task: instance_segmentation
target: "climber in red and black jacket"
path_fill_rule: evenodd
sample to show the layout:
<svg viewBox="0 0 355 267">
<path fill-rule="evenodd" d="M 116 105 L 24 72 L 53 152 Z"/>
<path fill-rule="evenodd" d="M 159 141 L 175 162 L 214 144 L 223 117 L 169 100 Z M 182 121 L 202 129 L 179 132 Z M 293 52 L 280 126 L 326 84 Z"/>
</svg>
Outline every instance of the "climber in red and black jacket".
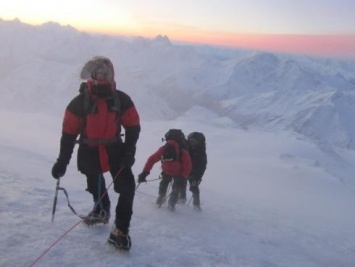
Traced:
<svg viewBox="0 0 355 267">
<path fill-rule="evenodd" d="M 135 189 L 135 180 L 131 168 L 135 161 L 136 144 L 140 134 L 140 119 L 133 102 L 127 94 L 116 89 L 116 84 L 114 78 L 114 69 L 110 59 L 103 57 L 95 57 L 87 62 L 84 66 L 80 76 L 87 81 L 81 85 L 80 94 L 71 101 L 65 110 L 59 156 L 52 169 L 52 176 L 57 179 L 64 175 L 68 164 L 71 158 L 75 143 L 79 143 L 77 162 L 79 171 L 87 176 L 87 191 L 93 194 L 94 208 L 84 220 L 86 224 L 107 223 L 110 216 L 110 201 L 107 191 L 103 174 L 109 170 L 114 181 L 114 189 L 119 195 L 118 202 L 116 207 L 115 228 L 111 233 L 108 242 L 120 249 L 130 249 L 131 243 L 129 232 Z M 122 134 L 122 128 L 126 131 Z"/>
<path fill-rule="evenodd" d="M 157 206 L 161 206 L 166 201 L 166 197 L 168 186 L 172 181 L 172 190 L 168 202 L 168 209 L 174 212 L 178 197 L 178 196 L 183 189 L 187 182 L 187 180 L 192 168 L 190 155 L 184 146 L 186 139 L 181 129 L 171 129 L 164 135 L 166 143 L 148 158 L 142 172 L 138 176 L 138 183 L 145 182 L 148 175 L 155 164 L 160 161 L 162 170 L 161 175 L 161 181 L 159 184 L 159 195 L 156 201 Z"/>
</svg>

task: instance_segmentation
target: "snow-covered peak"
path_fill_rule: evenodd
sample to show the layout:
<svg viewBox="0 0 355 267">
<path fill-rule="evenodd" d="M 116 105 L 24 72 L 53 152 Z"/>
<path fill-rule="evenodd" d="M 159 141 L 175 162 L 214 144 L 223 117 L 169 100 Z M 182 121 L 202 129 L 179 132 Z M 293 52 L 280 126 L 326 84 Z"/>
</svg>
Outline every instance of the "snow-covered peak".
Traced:
<svg viewBox="0 0 355 267">
<path fill-rule="evenodd" d="M 166 45 L 170 46 L 171 44 L 170 40 L 169 39 L 166 35 L 157 35 L 153 40 L 153 41 L 155 44 Z"/>
<path fill-rule="evenodd" d="M 118 88 L 129 93 L 140 111 L 142 118 L 149 120 L 178 118 L 198 106 L 229 120 L 237 127 L 252 129 L 285 130 L 297 132 L 317 142 L 320 140 L 345 147 L 353 147 L 355 132 L 348 125 L 352 124 L 351 117 L 355 112 L 353 97 L 355 89 L 355 63 L 351 61 L 309 58 L 275 54 L 265 52 L 241 51 L 228 49 L 172 44 L 167 36 L 159 35 L 153 39 L 140 37 L 128 39 L 103 35 L 92 35 L 80 32 L 70 27 L 51 22 L 35 27 L 16 21 L 0 21 L 0 70 L 2 74 L 0 78 L 1 108 L 61 114 L 68 101 L 78 92 L 80 67 L 90 58 L 97 55 L 109 57 L 115 66 Z M 335 134 L 325 133 L 324 129 L 332 130 Z"/>
</svg>

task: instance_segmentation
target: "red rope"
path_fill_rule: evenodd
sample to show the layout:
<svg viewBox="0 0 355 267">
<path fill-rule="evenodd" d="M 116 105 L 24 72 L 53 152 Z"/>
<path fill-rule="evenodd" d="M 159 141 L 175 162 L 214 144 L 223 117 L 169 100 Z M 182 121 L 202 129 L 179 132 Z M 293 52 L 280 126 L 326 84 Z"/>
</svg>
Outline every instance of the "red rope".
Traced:
<svg viewBox="0 0 355 267">
<path fill-rule="evenodd" d="M 78 222 L 70 228 L 61 236 L 50 246 L 38 257 L 37 258 L 29 267 L 31 267 L 35 265 L 49 250 L 53 247 L 63 238 L 72 230 L 84 220 L 81 220 Z"/>
<path fill-rule="evenodd" d="M 34 262 L 30 265 L 28 266 L 30 267 L 34 266 L 44 255 L 62 239 L 71 231 L 84 220 L 82 219 L 79 221 L 71 227 L 54 242 L 39 256 L 36 258 Z M 124 169 L 124 165 L 117 173 L 105 191 L 102 195 L 100 199 L 100 202 L 106 193 L 107 195 L 107 191 L 114 182 L 118 176 L 122 171 Z"/>
</svg>

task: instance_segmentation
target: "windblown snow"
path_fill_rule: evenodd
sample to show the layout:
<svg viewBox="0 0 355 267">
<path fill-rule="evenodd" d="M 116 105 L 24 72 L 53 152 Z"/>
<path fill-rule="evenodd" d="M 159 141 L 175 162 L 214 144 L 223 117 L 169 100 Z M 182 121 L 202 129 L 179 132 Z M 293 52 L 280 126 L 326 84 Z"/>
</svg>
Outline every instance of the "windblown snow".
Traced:
<svg viewBox="0 0 355 267">
<path fill-rule="evenodd" d="M 355 62 L 351 61 L 241 50 L 173 43 L 165 36 L 158 36 L 154 39 L 117 37 L 87 34 L 70 27 L 51 22 L 38 26 L 26 25 L 18 20 L 10 21 L 0 20 L 0 122 L 2 126 L 0 133 L 0 253 L 0 266 L 166 266 L 321 267 L 352 267 L 355 262 L 355 232 L 354 228 L 355 174 Z M 79 73 L 86 60 L 97 55 L 106 56 L 113 60 L 118 88 L 131 96 L 141 116 L 142 130 L 138 144 L 134 174 L 138 175 L 148 157 L 162 144 L 161 139 L 169 128 L 181 128 L 186 135 L 194 130 L 204 132 L 207 140 L 208 166 L 201 185 L 202 213 L 195 212 L 190 205 L 178 205 L 173 214 L 164 207 L 157 209 L 154 204 L 159 184 L 157 180 L 142 184 L 137 189 L 131 226 L 132 248 L 128 254 L 119 253 L 106 244 L 112 222 L 108 225 L 88 228 L 69 210 L 64 193 L 59 192 L 55 221 L 51 223 L 52 207 L 56 182 L 50 175 L 51 168 L 58 155 L 62 118 L 66 105 L 78 92 L 80 82 Z M 87 181 L 76 169 L 74 154 L 67 171 L 60 184 L 68 191 L 70 202 L 80 214 L 89 212 L 93 205 L 90 195 L 85 190 Z M 147 180 L 157 179 L 161 170 L 156 165 Z M 111 187 L 109 193 L 113 204 L 118 198 Z M 105 174 L 107 185 L 112 181 L 109 175 Z"/>
</svg>

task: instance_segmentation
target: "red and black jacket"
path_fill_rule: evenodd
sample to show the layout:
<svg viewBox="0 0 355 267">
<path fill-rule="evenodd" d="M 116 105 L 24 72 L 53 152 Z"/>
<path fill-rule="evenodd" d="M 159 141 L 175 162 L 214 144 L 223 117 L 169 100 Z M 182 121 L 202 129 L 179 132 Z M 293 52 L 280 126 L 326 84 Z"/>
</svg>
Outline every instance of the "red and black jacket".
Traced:
<svg viewBox="0 0 355 267">
<path fill-rule="evenodd" d="M 163 158 L 162 157 L 164 146 L 162 146 L 153 154 L 149 157 L 143 169 L 144 171 L 149 172 L 153 168 L 154 164 L 161 160 L 161 163 L 162 172 L 169 176 L 178 177 L 188 178 L 191 171 L 191 166 L 192 168 L 190 156 L 187 150 L 180 148 L 178 143 L 172 140 L 169 140 L 166 142 L 172 144 L 175 148 L 181 155 L 178 155 L 179 160 L 171 161 L 164 161 L 160 159 Z"/>
<path fill-rule="evenodd" d="M 119 111 L 115 98 L 111 97 L 102 98 L 97 96 L 86 89 L 73 99 L 66 108 L 63 123 L 60 153 L 58 160 L 68 164 L 70 160 L 77 136 L 80 135 L 79 142 L 80 146 L 84 146 L 91 147 L 98 150 L 101 169 L 102 173 L 109 170 L 108 160 L 108 156 L 106 152 L 106 146 L 113 142 L 122 142 L 120 137 L 122 126 L 125 130 L 124 146 L 125 152 L 135 153 L 135 148 L 140 132 L 140 121 L 138 113 L 131 98 L 123 92 L 115 89 L 114 93 L 119 102 Z"/>
</svg>

